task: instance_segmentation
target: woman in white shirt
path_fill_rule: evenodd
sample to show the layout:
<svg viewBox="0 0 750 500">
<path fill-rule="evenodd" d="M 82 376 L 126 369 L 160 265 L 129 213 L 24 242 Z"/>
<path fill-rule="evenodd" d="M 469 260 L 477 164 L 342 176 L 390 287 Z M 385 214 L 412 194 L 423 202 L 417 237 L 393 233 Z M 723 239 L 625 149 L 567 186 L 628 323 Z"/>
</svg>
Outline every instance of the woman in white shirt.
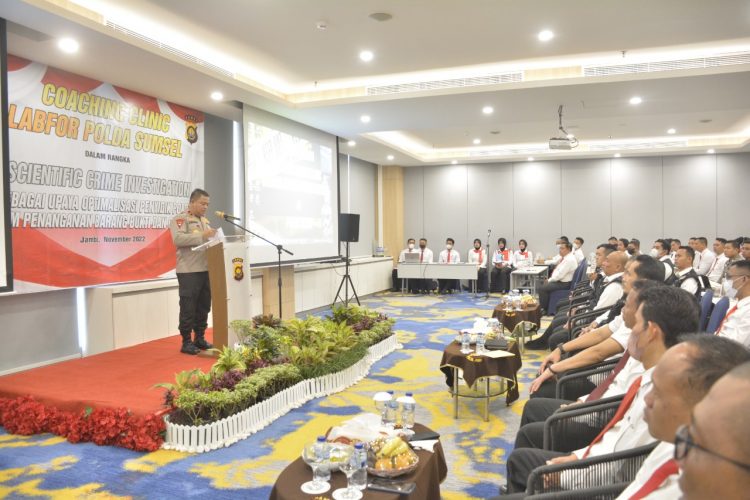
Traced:
<svg viewBox="0 0 750 500">
<path fill-rule="evenodd" d="M 507 293 L 510 286 L 510 274 L 512 271 L 512 261 L 513 251 L 506 247 L 507 241 L 504 237 L 500 237 L 497 242 L 498 246 L 493 255 L 492 261 L 493 265 L 491 280 L 491 291 L 496 292 Z"/>
<path fill-rule="evenodd" d="M 487 286 L 487 260 L 485 250 L 482 246 L 482 243 L 480 239 L 474 239 L 472 249 L 468 251 L 467 263 L 471 263 L 476 264 L 478 268 L 477 286 L 477 290 L 480 294 L 486 292 Z"/>
<path fill-rule="evenodd" d="M 524 239 L 520 239 L 518 243 L 518 249 L 513 253 L 512 264 L 514 268 L 526 268 L 531 266 L 533 262 L 533 256 L 532 252 L 527 249 L 527 241 Z"/>
</svg>

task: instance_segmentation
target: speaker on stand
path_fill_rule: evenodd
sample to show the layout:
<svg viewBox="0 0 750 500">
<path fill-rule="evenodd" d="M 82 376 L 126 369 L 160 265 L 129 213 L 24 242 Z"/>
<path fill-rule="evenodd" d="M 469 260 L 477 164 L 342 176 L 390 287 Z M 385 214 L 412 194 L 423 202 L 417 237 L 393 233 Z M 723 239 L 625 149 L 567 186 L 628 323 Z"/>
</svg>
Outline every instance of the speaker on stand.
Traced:
<svg viewBox="0 0 750 500">
<path fill-rule="evenodd" d="M 350 263 L 350 242 L 358 242 L 360 214 L 356 214 L 340 213 L 338 222 L 339 242 L 345 242 L 346 253 L 345 256 L 345 273 L 338 288 L 335 298 L 331 307 L 333 307 L 340 298 L 342 288 L 344 289 L 343 302 L 345 307 L 348 307 L 350 299 L 349 294 L 349 286 L 358 305 L 361 305 L 349 273 Z"/>
</svg>

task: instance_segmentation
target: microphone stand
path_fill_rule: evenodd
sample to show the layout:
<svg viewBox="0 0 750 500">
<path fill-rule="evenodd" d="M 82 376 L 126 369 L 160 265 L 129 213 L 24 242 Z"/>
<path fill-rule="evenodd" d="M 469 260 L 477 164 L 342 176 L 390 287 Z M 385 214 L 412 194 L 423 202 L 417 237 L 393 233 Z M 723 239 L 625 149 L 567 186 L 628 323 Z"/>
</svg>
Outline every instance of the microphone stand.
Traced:
<svg viewBox="0 0 750 500">
<path fill-rule="evenodd" d="M 278 303 L 279 319 L 282 319 L 282 276 L 281 263 L 282 251 L 290 255 L 294 255 L 293 253 L 285 248 L 280 244 L 276 244 L 262 236 L 244 227 L 229 219 L 228 219 L 226 215 L 222 219 L 247 233 L 260 239 L 272 246 L 276 247 L 278 254 L 278 263 L 277 267 L 278 273 Z"/>
<path fill-rule="evenodd" d="M 487 240 L 486 247 L 486 272 L 487 276 L 486 285 L 486 298 L 490 298 L 491 280 L 491 275 L 494 268 L 494 264 L 490 256 L 490 240 L 491 230 L 488 230 Z"/>
</svg>

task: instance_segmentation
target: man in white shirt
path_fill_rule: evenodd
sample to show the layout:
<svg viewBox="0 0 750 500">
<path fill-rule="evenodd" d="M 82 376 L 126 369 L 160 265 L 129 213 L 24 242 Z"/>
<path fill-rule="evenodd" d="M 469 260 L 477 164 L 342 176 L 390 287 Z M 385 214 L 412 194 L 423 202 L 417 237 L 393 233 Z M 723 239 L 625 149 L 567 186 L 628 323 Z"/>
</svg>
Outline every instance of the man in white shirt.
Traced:
<svg viewBox="0 0 750 500">
<path fill-rule="evenodd" d="M 433 262 L 433 252 L 427 246 L 427 241 L 424 237 L 419 240 L 419 262 L 429 264 Z M 433 279 L 419 279 L 415 280 L 417 289 L 420 293 L 430 293 L 433 289 Z"/>
<path fill-rule="evenodd" d="M 670 243 L 670 258 L 673 264 L 675 263 L 676 257 L 676 253 L 680 246 L 682 246 L 680 240 L 675 238 L 669 239 Z"/>
<path fill-rule="evenodd" d="M 721 272 L 716 279 L 709 278 L 711 281 L 711 286 L 716 296 L 724 296 L 725 292 L 724 282 L 729 269 L 732 264 L 738 261 L 744 260 L 741 254 L 741 244 L 739 240 L 728 240 L 724 246 L 724 251 L 723 256 L 725 259 Z"/>
<path fill-rule="evenodd" d="M 486 292 L 487 282 L 487 259 L 485 250 L 482 246 L 481 240 L 477 238 L 473 242 L 473 247 L 468 253 L 467 262 L 470 263 L 476 264 L 478 269 L 477 280 L 477 291 L 481 293 Z"/>
<path fill-rule="evenodd" d="M 410 253 L 415 254 L 419 253 L 419 251 L 416 247 L 416 240 L 413 238 L 409 238 L 407 241 L 407 248 L 403 249 L 400 253 L 397 262 L 398 264 L 405 263 L 406 259 L 405 255 Z M 393 286 L 392 291 L 399 291 L 403 286 L 399 287 L 399 281 L 397 275 L 397 265 L 392 272 L 392 280 Z M 410 288 L 414 288 L 415 285 L 412 282 Z"/>
<path fill-rule="evenodd" d="M 654 257 L 662 263 L 664 267 L 664 281 L 667 282 L 674 273 L 674 264 L 669 255 L 669 244 L 663 239 L 659 239 L 654 242 L 653 250 L 654 248 Z"/>
<path fill-rule="evenodd" d="M 585 259 L 585 255 L 582 246 L 584 242 L 583 238 L 579 236 L 574 239 L 573 248 L 574 255 L 578 264 Z"/>
<path fill-rule="evenodd" d="M 711 268 L 717 256 L 706 246 L 708 245 L 707 238 L 703 237 L 699 237 L 695 238 L 694 245 L 695 255 L 693 265 L 694 268 L 699 275 L 706 276 Z"/>
<path fill-rule="evenodd" d="M 568 242 L 563 242 L 560 247 L 559 254 L 561 259 L 555 268 L 547 283 L 540 287 L 539 292 L 540 305 L 544 313 L 548 309 L 550 295 L 553 291 L 569 289 L 571 281 L 575 272 L 577 265 L 576 259 L 572 253 L 572 245 Z"/>
<path fill-rule="evenodd" d="M 694 259 L 695 252 L 690 246 L 683 246 L 678 249 L 675 261 L 675 274 L 676 280 L 674 284 L 675 285 L 699 298 L 701 288 L 700 280 L 698 274 L 692 266 Z"/>
<path fill-rule="evenodd" d="M 729 269 L 725 281 L 725 293 L 732 299 L 736 298 L 737 302 L 731 307 L 717 330 L 716 335 L 731 339 L 750 348 L 750 261 L 743 260 L 733 263 Z"/>
<path fill-rule="evenodd" d="M 440 264 L 455 264 L 460 263 L 460 253 L 453 248 L 455 243 L 453 238 L 447 238 L 445 249 L 440 252 L 438 262 Z M 448 279 L 439 279 L 439 293 L 452 293 L 454 289 L 458 289 L 458 280 Z"/>
<path fill-rule="evenodd" d="M 645 398 L 644 416 L 650 435 L 661 442 L 646 458 L 632 483 L 623 491 L 617 500 L 627 500 L 633 497 L 664 500 L 679 498 L 678 467 L 674 457 L 674 439 L 679 426 L 690 424 L 693 408 L 705 396 L 716 381 L 735 367 L 750 361 L 750 351 L 737 348 L 736 343 L 719 337 L 697 334 L 683 337 L 681 343 L 669 349 L 652 373 L 652 388 Z"/>
<path fill-rule="evenodd" d="M 648 427 L 643 419 L 645 396 L 651 389 L 651 377 L 654 368 L 668 349 L 678 343 L 678 337 L 682 334 L 696 331 L 699 323 L 699 307 L 690 295 L 683 291 L 672 287 L 655 287 L 641 292 L 641 304 L 636 313 L 636 318 L 628 343 L 628 351 L 631 357 L 641 361 L 645 369 L 644 374 L 631 384 L 615 416 L 589 445 L 570 454 L 559 452 L 529 448 L 516 449 L 509 457 L 507 463 L 508 490 L 512 492 L 525 490 L 529 473 L 538 466 L 571 462 L 586 458 L 634 448 L 655 441 L 648 432 Z M 685 378 L 688 373 L 681 373 Z"/>
<path fill-rule="evenodd" d="M 551 259 L 545 260 L 542 262 L 546 265 L 557 265 L 562 258 L 559 251 L 563 243 L 569 243 L 568 237 L 563 235 L 556 240 L 555 246 L 557 253 L 553 255 Z"/>
<path fill-rule="evenodd" d="M 675 437 L 675 456 L 681 471 L 679 484 L 683 499 L 688 500 L 714 499 L 718 500 L 747 498 L 750 487 L 750 434 L 747 428 L 747 416 L 750 412 L 750 363 L 743 363 L 721 378 L 713 385 L 706 397 L 694 407 L 690 424 L 679 428 Z"/>
<path fill-rule="evenodd" d="M 744 259 L 750 261 L 750 238 L 743 238 L 742 243 L 742 255 Z"/>
<path fill-rule="evenodd" d="M 716 257 L 711 267 L 706 275 L 710 282 L 717 283 L 719 282 L 724 271 L 725 265 L 728 260 L 724 252 L 727 241 L 726 239 L 717 237 L 713 244 L 713 251 Z"/>
</svg>

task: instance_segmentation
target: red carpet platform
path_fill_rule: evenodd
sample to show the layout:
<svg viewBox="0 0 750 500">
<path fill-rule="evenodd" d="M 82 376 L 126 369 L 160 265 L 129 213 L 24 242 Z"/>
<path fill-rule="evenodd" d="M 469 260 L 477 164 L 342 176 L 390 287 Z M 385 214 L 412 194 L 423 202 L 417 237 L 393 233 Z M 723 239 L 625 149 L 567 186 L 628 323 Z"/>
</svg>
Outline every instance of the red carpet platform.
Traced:
<svg viewBox="0 0 750 500">
<path fill-rule="evenodd" d="M 0 398 L 12 399 L 22 396 L 30 396 L 44 405 L 66 411 L 77 412 L 86 408 L 126 408 L 135 415 L 141 416 L 152 415 L 163 410 L 164 389 L 152 387 L 156 384 L 164 382 L 173 383 L 175 373 L 196 368 L 207 372 L 216 360 L 212 358 L 187 355 L 179 352 L 180 340 L 178 335 L 83 358 L 59 363 L 0 377 Z M 209 342 L 212 336 L 210 330 L 207 335 Z"/>
</svg>

